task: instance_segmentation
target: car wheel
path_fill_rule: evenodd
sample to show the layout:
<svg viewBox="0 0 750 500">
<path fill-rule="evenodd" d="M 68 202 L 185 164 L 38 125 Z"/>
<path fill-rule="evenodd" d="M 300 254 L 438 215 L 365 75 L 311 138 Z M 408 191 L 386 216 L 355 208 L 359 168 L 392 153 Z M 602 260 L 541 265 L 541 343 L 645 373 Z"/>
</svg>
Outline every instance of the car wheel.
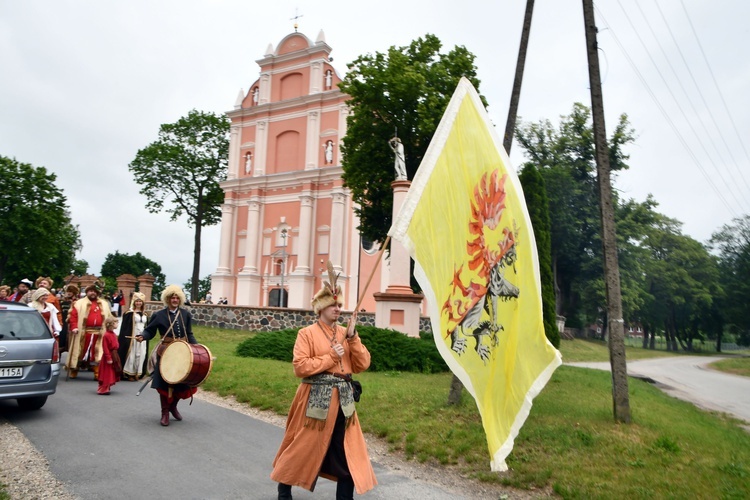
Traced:
<svg viewBox="0 0 750 500">
<path fill-rule="evenodd" d="M 35 397 L 21 398 L 17 399 L 17 403 L 20 408 L 24 410 L 37 410 L 41 408 L 46 402 L 48 396 L 38 396 L 40 397 Z"/>
</svg>

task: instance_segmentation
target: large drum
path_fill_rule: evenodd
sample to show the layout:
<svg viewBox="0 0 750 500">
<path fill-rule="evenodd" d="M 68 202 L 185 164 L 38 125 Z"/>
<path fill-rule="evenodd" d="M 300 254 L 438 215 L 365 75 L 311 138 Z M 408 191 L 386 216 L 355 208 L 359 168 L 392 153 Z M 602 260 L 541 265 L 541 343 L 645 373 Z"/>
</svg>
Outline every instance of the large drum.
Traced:
<svg viewBox="0 0 750 500">
<path fill-rule="evenodd" d="M 186 384 L 193 387 L 197 386 L 204 382 L 212 369 L 213 359 L 210 351 L 206 346 L 199 344 L 191 344 L 180 341 L 176 341 L 169 344 L 163 352 L 159 365 L 160 374 L 166 383 L 173 384 Z"/>
</svg>

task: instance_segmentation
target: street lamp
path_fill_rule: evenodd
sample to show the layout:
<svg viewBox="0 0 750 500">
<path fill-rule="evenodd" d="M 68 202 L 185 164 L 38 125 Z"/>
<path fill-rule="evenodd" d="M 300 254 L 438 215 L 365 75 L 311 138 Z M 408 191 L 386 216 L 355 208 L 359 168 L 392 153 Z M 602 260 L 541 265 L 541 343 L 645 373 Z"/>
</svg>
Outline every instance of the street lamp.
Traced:
<svg viewBox="0 0 750 500">
<path fill-rule="evenodd" d="M 280 303 L 281 307 L 285 307 L 286 304 L 285 295 L 284 281 L 285 273 L 286 242 L 288 234 L 287 228 L 282 228 L 280 233 L 283 240 L 282 252 L 281 277 Z"/>
</svg>

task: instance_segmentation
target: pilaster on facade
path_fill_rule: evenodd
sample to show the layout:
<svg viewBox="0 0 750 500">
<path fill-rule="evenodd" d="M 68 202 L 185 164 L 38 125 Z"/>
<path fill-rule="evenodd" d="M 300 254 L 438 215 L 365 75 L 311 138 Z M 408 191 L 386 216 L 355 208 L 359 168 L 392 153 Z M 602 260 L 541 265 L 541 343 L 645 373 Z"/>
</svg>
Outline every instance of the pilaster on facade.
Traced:
<svg viewBox="0 0 750 500">
<path fill-rule="evenodd" d="M 288 307 L 292 308 L 309 309 L 311 306 L 311 300 L 315 293 L 315 277 L 311 275 L 303 275 L 299 274 L 299 267 L 293 273 L 288 276 Z"/>
<path fill-rule="evenodd" d="M 346 196 L 342 187 L 335 187 L 332 193 L 332 200 L 331 229 L 329 243 L 329 257 L 336 271 L 340 273 L 343 268 L 343 261 L 342 261 L 344 245 L 345 211 Z"/>
<path fill-rule="evenodd" d="M 247 232 L 245 252 L 245 263 L 242 272 L 254 275 L 259 275 L 258 268 L 259 263 L 258 254 L 258 246 L 260 238 L 260 218 L 261 206 L 258 196 L 253 196 L 247 203 L 248 208 L 247 225 Z"/>
<path fill-rule="evenodd" d="M 310 68 L 310 80 L 309 93 L 313 94 L 321 92 L 321 88 L 323 81 L 323 75 L 322 70 L 323 66 L 322 61 L 316 61 L 311 63 Z"/>
<path fill-rule="evenodd" d="M 306 275 L 310 274 L 310 256 L 314 249 L 313 234 L 312 230 L 313 226 L 313 197 L 311 193 L 305 191 L 300 197 L 300 225 L 299 238 L 300 252 L 297 259 L 297 267 L 295 270 L 295 274 Z"/>
<path fill-rule="evenodd" d="M 320 115 L 319 111 L 316 110 L 312 111 L 308 111 L 307 118 L 306 152 L 305 155 L 305 170 L 310 170 L 318 167 L 320 154 L 318 148 L 318 140 L 320 133 Z"/>
<path fill-rule="evenodd" d="M 258 120 L 256 123 L 256 138 L 255 142 L 256 146 L 256 156 L 255 177 L 264 176 L 267 169 L 268 133 L 268 120 Z"/>
<path fill-rule="evenodd" d="M 237 277 L 237 290 L 235 302 L 238 305 L 257 306 L 261 306 L 261 298 L 259 292 L 261 288 L 261 276 L 253 275 L 244 272 L 240 272 Z"/>
<path fill-rule="evenodd" d="M 258 104 L 266 104 L 270 102 L 271 90 L 271 83 L 272 81 L 270 72 L 265 72 L 261 74 L 259 84 L 259 88 L 260 96 Z"/>
<path fill-rule="evenodd" d="M 234 226 L 235 214 L 236 209 L 234 205 L 229 203 L 224 203 L 221 207 L 222 213 L 220 238 L 219 265 L 216 271 L 216 275 L 227 275 L 231 274 L 232 270 L 230 266 L 231 259 L 232 239 L 232 231 Z"/>
<path fill-rule="evenodd" d="M 230 128 L 230 136 L 228 160 L 228 166 L 227 179 L 234 179 L 239 176 L 240 154 L 239 155 L 241 139 L 240 140 L 241 132 L 241 127 L 237 125 L 232 125 Z"/>
</svg>

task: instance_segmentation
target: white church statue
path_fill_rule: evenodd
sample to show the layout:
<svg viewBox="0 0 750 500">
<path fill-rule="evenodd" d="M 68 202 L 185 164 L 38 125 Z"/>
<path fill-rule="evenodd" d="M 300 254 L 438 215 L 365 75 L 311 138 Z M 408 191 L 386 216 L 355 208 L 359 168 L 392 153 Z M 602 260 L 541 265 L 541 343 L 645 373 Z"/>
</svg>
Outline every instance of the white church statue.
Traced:
<svg viewBox="0 0 750 500">
<path fill-rule="evenodd" d="M 396 180 L 407 180 L 407 174 L 406 170 L 405 161 L 404 149 L 403 145 L 398 137 L 395 137 L 389 140 L 389 145 L 395 154 L 395 162 L 394 166 L 396 174 Z"/>
</svg>

